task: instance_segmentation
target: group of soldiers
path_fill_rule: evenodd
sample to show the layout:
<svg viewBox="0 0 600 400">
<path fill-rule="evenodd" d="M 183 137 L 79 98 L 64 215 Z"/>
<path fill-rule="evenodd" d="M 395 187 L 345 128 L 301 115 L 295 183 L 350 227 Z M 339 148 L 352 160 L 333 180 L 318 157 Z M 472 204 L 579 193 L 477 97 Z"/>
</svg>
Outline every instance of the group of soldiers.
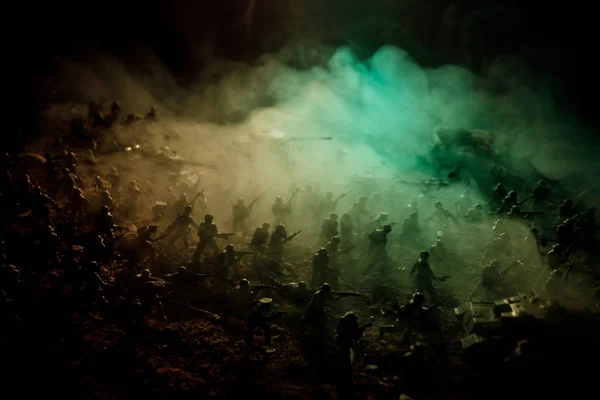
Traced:
<svg viewBox="0 0 600 400">
<path fill-rule="evenodd" d="M 412 283 L 407 289 L 413 293 L 409 301 L 394 313 L 400 323 L 380 326 L 380 339 L 388 332 L 400 332 L 404 341 L 410 341 L 412 332 L 424 329 L 439 330 L 432 321 L 439 320 L 439 309 L 446 300 L 440 301 L 435 282 L 445 283 L 451 276 L 434 273 L 452 258 L 442 231 L 451 232 L 472 227 L 480 232 L 489 221 L 497 218 L 492 229 L 492 237 L 484 253 L 478 295 L 493 298 L 506 294 L 508 274 L 517 270 L 528 260 L 513 260 L 510 244 L 521 238 L 510 238 L 509 224 L 516 223 L 530 227 L 527 238 L 536 251 L 529 261 L 542 263 L 550 271 L 545 290 L 550 298 L 558 302 L 564 293 L 564 283 L 573 268 L 568 259 L 575 250 L 596 251 L 595 208 L 576 209 L 573 200 L 566 200 L 559 207 L 554 239 L 550 239 L 531 226 L 531 221 L 545 213 L 520 210 L 522 205 L 531 199 L 536 207 L 548 207 L 552 186 L 539 181 L 528 198 L 519 201 L 516 191 L 507 192 L 502 184 L 495 186 L 486 207 L 458 199 L 455 213 L 449 210 L 439 201 L 434 201 L 429 218 L 420 217 L 427 207 L 417 207 L 416 200 L 392 214 L 403 219 L 401 223 L 389 221 L 389 213 L 380 211 L 386 206 L 386 196 L 375 193 L 372 197 L 360 196 L 348 212 L 337 214 L 341 201 L 350 193 L 317 195 L 312 187 L 307 187 L 297 201 L 298 188 L 285 203 L 282 196 L 276 197 L 266 218 L 272 222 L 264 222 L 251 233 L 247 231 L 261 195 L 248 204 L 241 197 L 231 208 L 232 230 L 220 231 L 209 209 L 203 190 L 183 182 L 160 201 L 150 185 L 139 185 L 135 179 L 125 183 L 116 167 L 104 174 L 87 175 L 73 152 L 59 157 L 46 154 L 44 161 L 45 174 L 34 179 L 8 154 L 3 156 L 0 189 L 2 204 L 2 275 L 2 315 L 16 327 L 19 320 L 19 302 L 26 294 L 22 281 L 38 281 L 49 273 L 62 278 L 57 283 L 74 296 L 77 311 L 134 324 L 155 316 L 168 321 L 171 310 L 217 321 L 224 315 L 226 321 L 237 318 L 246 321 L 246 346 L 252 350 L 259 328 L 264 334 L 263 344 L 272 352 L 271 323 L 279 319 L 296 318 L 273 310 L 273 304 L 292 305 L 300 318 L 299 324 L 313 336 L 326 341 L 330 318 L 326 306 L 336 299 L 361 296 L 358 290 L 341 291 L 352 282 L 369 292 L 369 277 L 380 283 L 393 278 L 398 262 L 390 255 L 388 243 L 420 255 L 406 272 Z M 302 243 L 294 248 L 311 249 L 310 267 L 301 273 L 306 279 L 287 283 L 276 280 L 252 286 L 245 275 L 267 276 L 266 271 L 283 269 L 285 263 L 298 261 L 288 256 L 287 245 L 303 231 Z M 354 346 L 373 322 L 360 327 L 356 313 L 349 311 L 339 321 L 336 341 L 343 371 L 349 370 Z M 207 311 L 203 309 L 207 281 L 225 298 L 222 309 Z M 437 233 L 431 247 L 426 250 L 429 239 L 427 226 Z M 193 229 L 198 236 L 195 251 L 189 251 L 193 241 Z M 180 266 L 164 261 L 176 255 Z M 367 250 L 357 255 L 355 249 L 364 244 Z M 295 224 L 301 228 L 289 233 L 287 227 Z M 555 243 L 549 252 L 543 250 L 550 241 Z M 204 219 L 199 223 L 195 220 L 198 210 Z M 218 239 L 225 241 L 225 247 L 222 251 Z M 191 199 L 185 193 L 195 192 Z"/>
</svg>

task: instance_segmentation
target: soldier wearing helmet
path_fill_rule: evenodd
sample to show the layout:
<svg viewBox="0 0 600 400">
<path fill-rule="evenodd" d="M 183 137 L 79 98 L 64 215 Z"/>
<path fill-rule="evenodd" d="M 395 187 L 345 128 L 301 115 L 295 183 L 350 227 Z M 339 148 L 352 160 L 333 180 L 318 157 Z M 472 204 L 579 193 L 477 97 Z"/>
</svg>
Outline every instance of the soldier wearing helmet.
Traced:
<svg viewBox="0 0 600 400">
<path fill-rule="evenodd" d="M 565 254 L 565 248 L 563 244 L 557 243 L 552 248 L 550 252 L 546 256 L 546 261 L 548 266 L 552 271 L 560 269 L 563 265 L 567 263 L 568 259 L 568 255 Z"/>
<path fill-rule="evenodd" d="M 192 258 L 194 262 L 198 261 L 204 249 L 208 245 L 215 256 L 221 251 L 215 241 L 216 238 L 228 239 L 230 235 L 234 235 L 234 233 L 219 233 L 217 226 L 213 222 L 214 217 L 210 214 L 206 214 L 203 223 L 199 224 L 198 229 L 199 242 Z"/>
<path fill-rule="evenodd" d="M 90 211 L 92 207 L 91 203 L 85 198 L 83 194 L 81 189 L 77 188 L 72 188 L 72 194 L 69 199 L 69 204 L 68 206 L 70 211 L 74 217 L 79 216 L 79 220 L 82 224 L 86 222 L 87 215 Z"/>
<path fill-rule="evenodd" d="M 413 266 L 410 272 L 410 276 L 412 276 L 417 287 L 417 291 L 421 293 L 427 292 L 430 295 L 432 303 L 437 301 L 437 292 L 432 283 L 433 280 L 444 282 L 447 280 L 448 276 L 439 276 L 434 273 L 429 263 L 430 252 L 426 251 L 422 251 L 420 254 L 420 258 Z"/>
<path fill-rule="evenodd" d="M 185 211 L 185 207 L 189 205 L 191 206 L 191 203 L 186 193 L 182 193 L 178 199 L 173 206 L 175 211 L 176 215 L 182 215 Z"/>
<path fill-rule="evenodd" d="M 482 204 L 475 204 L 473 207 L 468 210 L 466 215 L 465 217 L 468 222 L 475 223 L 482 222 L 483 220 L 483 209 L 481 205 Z"/>
<path fill-rule="evenodd" d="M 374 230 L 368 234 L 369 243 L 368 254 L 368 265 L 366 275 L 375 268 L 379 269 L 383 271 L 387 267 L 389 260 L 389 256 L 387 252 L 387 235 L 392 231 L 392 227 L 389 225 L 385 225 L 380 229 Z"/>
<path fill-rule="evenodd" d="M 59 182 L 60 190 L 64 196 L 69 196 L 73 193 L 73 189 L 77 187 L 77 177 L 73 174 L 71 172 L 68 168 L 63 168 L 61 172 L 61 176 Z"/>
<path fill-rule="evenodd" d="M 505 214 L 510 211 L 510 209 L 514 206 L 519 206 L 518 196 L 516 190 L 515 192 L 514 190 L 509 192 L 507 196 L 505 196 L 499 209 L 498 210 L 498 214 L 501 215 Z"/>
<path fill-rule="evenodd" d="M 107 206 L 110 212 L 113 212 L 115 207 L 115 203 L 108 190 L 103 190 L 100 194 L 100 204 L 103 206 Z"/>
<path fill-rule="evenodd" d="M 258 253 L 262 253 L 266 247 L 270 233 L 269 234 L 270 225 L 268 222 L 264 222 L 261 227 L 256 228 L 249 243 L 250 247 Z"/>
<path fill-rule="evenodd" d="M 269 255 L 276 261 L 281 261 L 283 252 L 283 245 L 288 242 L 288 233 L 285 226 L 279 223 L 276 227 L 273 233 L 271 234 L 269 242 L 268 251 Z"/>
<path fill-rule="evenodd" d="M 231 276 L 234 277 L 238 276 L 238 272 L 237 268 L 239 263 L 244 256 L 252 253 L 243 251 L 244 252 L 237 252 L 235 247 L 233 244 L 229 244 L 224 251 L 220 252 L 216 259 L 216 271 L 215 278 L 222 283 L 226 283 L 231 272 Z"/>
<path fill-rule="evenodd" d="M 327 249 L 322 248 L 312 257 L 312 276 L 311 285 L 315 287 L 324 282 L 328 282 L 330 277 L 334 277 L 331 275 L 337 271 L 333 270 L 329 265 L 330 259 Z"/>
<path fill-rule="evenodd" d="M 345 242 L 349 242 L 352 240 L 354 233 L 353 234 L 354 227 L 354 223 L 350 213 L 344 213 L 340 220 L 340 233 L 341 237 Z"/>
<path fill-rule="evenodd" d="M 332 213 L 329 218 L 324 221 L 322 225 L 320 234 L 319 239 L 319 244 L 325 244 L 333 237 L 338 235 L 338 214 Z"/>
<path fill-rule="evenodd" d="M 277 196 L 274 203 L 272 207 L 272 211 L 274 216 L 274 221 L 279 224 L 283 224 L 287 222 L 288 218 L 291 213 L 291 198 L 289 204 L 284 204 L 282 196 Z"/>
<path fill-rule="evenodd" d="M 339 250 L 339 246 L 341 242 L 340 238 L 338 236 L 334 236 L 330 240 L 325 247 L 325 248 L 330 256 L 337 254 Z"/>
<path fill-rule="evenodd" d="M 304 319 L 308 324 L 313 324 L 319 333 L 326 333 L 326 324 L 327 320 L 326 316 L 325 307 L 328 301 L 340 299 L 345 296 L 334 294 L 331 287 L 328 283 L 323 283 L 318 291 L 314 293 L 308 306 Z"/>
<path fill-rule="evenodd" d="M 110 238 L 114 237 L 113 229 L 115 228 L 114 219 L 113 215 L 110 212 L 108 207 L 103 205 L 100 209 L 100 213 L 95 216 L 94 224 L 96 231 L 99 235 L 104 236 Z"/>
<path fill-rule="evenodd" d="M 139 200 L 141 196 L 141 192 L 136 181 L 132 179 L 129 183 L 127 190 L 127 214 L 130 219 L 135 219 L 137 215 L 138 211 L 139 204 Z"/>
<path fill-rule="evenodd" d="M 402 321 L 406 324 L 406 328 L 403 333 L 403 340 L 407 342 L 414 330 L 420 330 L 421 328 L 420 324 L 426 320 L 424 319 L 431 316 L 428 308 L 423 306 L 426 300 L 425 294 L 416 291 L 408 303 L 400 307 L 398 311 L 398 320 Z M 401 332 L 401 329 L 405 326 L 400 324 L 393 325 L 381 326 L 379 329 L 380 340 L 384 338 L 385 333 Z"/>
<path fill-rule="evenodd" d="M 188 204 L 183 207 L 183 213 L 176 218 L 173 223 L 170 224 L 165 232 L 160 237 L 164 237 L 170 236 L 168 243 L 168 247 L 172 247 L 178 239 L 181 239 L 185 250 L 189 247 L 191 235 L 191 228 L 199 229 L 199 226 L 191 215 L 193 210 L 192 205 Z"/>
<path fill-rule="evenodd" d="M 246 329 L 245 343 L 248 350 L 253 345 L 254 337 L 257 327 L 262 329 L 264 336 L 264 342 L 266 346 L 270 346 L 272 344 L 271 339 L 270 321 L 280 317 L 286 313 L 280 312 L 270 315 L 269 314 L 272 308 L 272 304 L 273 300 L 270 298 L 261 298 L 254 306 L 247 318 L 246 323 Z"/>
<path fill-rule="evenodd" d="M 443 207 L 442 202 L 436 201 L 434 205 L 435 207 L 435 211 L 431 217 L 427 218 L 427 220 L 436 219 L 438 223 L 442 226 L 447 225 L 449 221 L 458 224 L 459 222 L 457 218 L 449 211 Z"/>
<path fill-rule="evenodd" d="M 481 284 L 487 295 L 491 295 L 492 293 L 497 292 L 498 288 L 502 287 L 503 283 L 503 277 L 500 271 L 501 263 L 497 260 L 492 260 L 482 271 L 482 275 Z"/>
<path fill-rule="evenodd" d="M 30 198 L 30 204 L 31 214 L 33 219 L 38 222 L 45 222 L 43 221 L 51 222 L 50 215 L 50 207 L 60 211 L 60 208 L 53 199 L 43 193 L 40 186 L 35 186 L 33 192 Z"/>
</svg>

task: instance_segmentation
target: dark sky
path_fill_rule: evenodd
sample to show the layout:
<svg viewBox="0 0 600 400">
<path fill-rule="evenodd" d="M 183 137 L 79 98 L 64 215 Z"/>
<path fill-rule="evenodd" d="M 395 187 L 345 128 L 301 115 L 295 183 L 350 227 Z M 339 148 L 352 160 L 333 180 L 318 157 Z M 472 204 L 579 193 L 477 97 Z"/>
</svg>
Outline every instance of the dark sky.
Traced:
<svg viewBox="0 0 600 400">
<path fill-rule="evenodd" d="M 580 1 L 565 2 L 474 0 L 455 1 L 464 27 L 444 28 L 441 22 L 443 13 L 453 2 L 449 0 L 345 0 L 171 0 L 134 1 L 117 2 L 46 2 L 41 5 L 23 4 L 24 9 L 14 14 L 23 17 L 14 40 L 21 71 L 30 83 L 23 91 L 23 95 L 38 100 L 36 80 L 44 80 L 52 57 L 75 58 L 84 57 L 87 51 L 99 49 L 119 56 L 135 65 L 137 49 L 150 49 L 159 56 L 183 84 L 210 60 L 212 54 L 240 60 L 251 60 L 266 51 L 275 50 L 292 37 L 305 37 L 331 45 L 350 43 L 360 46 L 367 53 L 391 41 L 409 50 L 423 64 L 457 63 L 476 70 L 487 60 L 499 54 L 515 53 L 525 58 L 540 74 L 551 73 L 559 76 L 566 90 L 566 99 L 582 116 L 591 120 L 596 106 L 587 101 L 597 90 L 593 49 L 597 28 L 590 5 Z M 247 12 L 253 1 L 252 14 Z"/>
</svg>

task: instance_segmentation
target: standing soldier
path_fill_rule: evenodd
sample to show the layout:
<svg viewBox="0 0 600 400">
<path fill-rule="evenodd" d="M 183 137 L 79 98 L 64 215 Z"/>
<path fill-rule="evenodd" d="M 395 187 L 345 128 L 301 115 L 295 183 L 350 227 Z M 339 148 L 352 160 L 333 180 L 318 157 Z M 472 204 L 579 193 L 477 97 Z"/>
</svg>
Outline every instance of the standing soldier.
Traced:
<svg viewBox="0 0 600 400">
<path fill-rule="evenodd" d="M 319 285 L 329 281 L 328 277 L 329 278 L 334 271 L 329 265 L 330 259 L 328 252 L 325 248 L 321 248 L 312 258 L 312 277 L 311 286 L 316 287 Z"/>
<path fill-rule="evenodd" d="M 165 237 L 171 235 L 168 244 L 169 247 L 173 246 L 177 239 L 181 238 L 183 243 L 184 249 L 187 249 L 189 246 L 189 241 L 191 234 L 191 227 L 198 229 L 199 227 L 195 220 L 192 218 L 191 214 L 193 209 L 191 205 L 187 205 L 184 209 L 182 215 L 178 216 L 175 220 L 167 229 L 164 235 Z M 174 235 L 170 233 L 174 231 Z"/>
<path fill-rule="evenodd" d="M 230 233 L 219 233 L 217 227 L 213 222 L 214 217 L 208 213 L 204 218 L 204 222 L 199 225 L 198 230 L 199 242 L 192 258 L 193 263 L 199 261 L 201 255 L 204 249 L 208 245 L 215 256 L 221 251 L 215 241 L 215 238 L 229 239 L 227 238 L 234 234 Z"/>
<path fill-rule="evenodd" d="M 329 218 L 323 222 L 320 235 L 319 242 L 321 245 L 325 244 L 333 237 L 338 235 L 338 214 L 332 213 Z"/>
<path fill-rule="evenodd" d="M 421 293 L 427 292 L 430 295 L 432 303 L 437 301 L 437 292 L 432 283 L 432 279 L 443 282 L 447 280 L 448 276 L 436 276 L 428 262 L 430 254 L 426 251 L 420 252 L 420 258 L 413 266 L 410 272 L 410 276 L 414 278 L 414 281 L 417 287 L 417 291 Z"/>
<path fill-rule="evenodd" d="M 267 244 L 270 233 L 269 234 L 270 225 L 268 222 L 264 222 L 261 227 L 257 227 L 254 232 L 252 238 L 249 243 L 250 247 L 256 251 L 258 255 L 259 254 L 263 253 L 265 248 Z"/>
<path fill-rule="evenodd" d="M 285 224 L 288 218 L 291 213 L 291 204 L 285 204 L 281 196 L 278 196 L 275 201 L 274 205 L 272 207 L 272 211 L 274 215 L 275 223 L 281 224 Z"/>
</svg>

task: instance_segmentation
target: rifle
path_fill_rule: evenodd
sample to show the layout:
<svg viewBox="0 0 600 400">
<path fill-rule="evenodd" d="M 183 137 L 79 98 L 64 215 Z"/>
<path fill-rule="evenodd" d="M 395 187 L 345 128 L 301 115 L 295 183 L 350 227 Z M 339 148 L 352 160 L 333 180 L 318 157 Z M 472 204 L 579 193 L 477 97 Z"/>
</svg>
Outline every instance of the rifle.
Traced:
<svg viewBox="0 0 600 400">
<path fill-rule="evenodd" d="M 351 250 L 359 246 L 361 244 L 357 244 L 352 246 L 351 246 L 343 250 L 339 251 L 331 256 L 331 258 L 335 257 L 350 251 Z"/>
<path fill-rule="evenodd" d="M 563 281 L 566 281 L 568 277 L 574 266 L 574 265 L 573 261 L 569 266 L 569 269 L 568 267 L 567 271 L 563 277 Z"/>
<path fill-rule="evenodd" d="M 260 284 L 262 285 L 250 285 L 250 288 L 257 289 L 272 289 L 276 290 L 280 288 L 279 287 L 270 285 L 264 285 Z"/>
<path fill-rule="evenodd" d="M 218 233 L 214 236 L 217 238 L 228 239 L 230 235 L 231 236 L 235 236 L 236 234 L 235 232 L 231 233 L 231 232 L 229 233 Z"/>
<path fill-rule="evenodd" d="M 191 205 L 193 206 L 197 199 L 204 193 L 206 189 L 203 189 L 201 192 L 197 193 L 194 197 L 190 202 Z"/>
<path fill-rule="evenodd" d="M 331 294 L 343 297 L 358 297 L 363 296 L 359 293 L 353 292 L 342 292 L 332 291 Z"/>
<path fill-rule="evenodd" d="M 519 214 L 524 216 L 535 215 L 545 215 L 545 212 L 538 212 L 530 211 L 526 211 L 524 212 L 519 212 Z"/>
<path fill-rule="evenodd" d="M 527 197 L 524 200 L 520 201 L 517 202 L 517 206 L 518 204 L 519 206 L 523 204 L 534 197 L 535 196 L 531 195 Z"/>
<path fill-rule="evenodd" d="M 299 192 L 300 191 L 299 187 L 291 196 L 288 202 L 287 203 L 288 206 L 292 204 L 291 203 Z"/>
<path fill-rule="evenodd" d="M 338 202 L 352 192 L 353 191 L 349 191 L 345 193 L 344 193 L 334 200 L 333 203 L 335 205 L 337 205 Z"/>
<path fill-rule="evenodd" d="M 248 208 L 249 212 L 258 201 L 265 194 L 263 193 L 258 196 L 249 204 Z"/>
<path fill-rule="evenodd" d="M 302 229 L 298 231 L 293 234 L 286 239 L 285 240 L 284 242 L 288 242 L 290 241 L 300 233 L 302 232 Z"/>
<path fill-rule="evenodd" d="M 501 276 L 505 276 L 511 268 L 512 268 L 517 265 L 522 264 L 521 260 L 517 260 L 511 264 L 507 267 L 500 271 L 499 273 Z"/>
</svg>

